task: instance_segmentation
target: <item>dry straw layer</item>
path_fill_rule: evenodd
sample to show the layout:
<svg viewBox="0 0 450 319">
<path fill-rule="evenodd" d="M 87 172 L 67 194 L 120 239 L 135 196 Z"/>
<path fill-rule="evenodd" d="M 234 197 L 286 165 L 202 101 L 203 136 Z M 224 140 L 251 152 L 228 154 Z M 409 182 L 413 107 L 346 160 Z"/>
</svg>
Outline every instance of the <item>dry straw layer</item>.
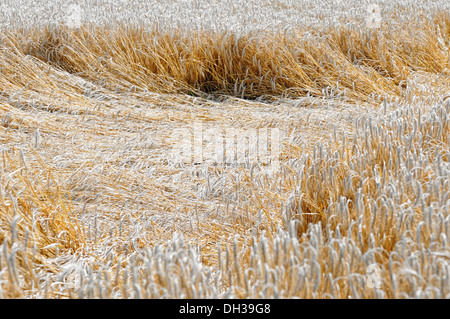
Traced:
<svg viewBox="0 0 450 319">
<path fill-rule="evenodd" d="M 370 94 L 400 96 L 412 71 L 418 71 L 449 74 L 449 62 L 448 39 L 449 35 L 448 14 L 442 13 L 427 21 L 414 34 L 392 29 L 385 25 L 381 28 L 361 29 L 350 26 L 332 26 L 321 30 L 307 29 L 293 29 L 283 32 L 248 32 L 240 35 L 229 32 L 197 31 L 164 31 L 147 29 L 125 25 L 113 29 L 93 26 L 74 29 L 53 26 L 12 33 L 5 32 L 3 42 L 10 59 L 24 59 L 20 56 L 36 57 L 46 63 L 112 90 L 128 88 L 165 93 L 187 93 L 199 95 L 203 93 L 225 94 L 246 98 L 280 96 L 298 97 L 307 94 L 317 96 L 329 91 L 365 102 Z M 8 68 L 3 71 L 10 82 Z"/>
<path fill-rule="evenodd" d="M 110 27 L 86 25 L 78 29 L 56 26 L 1 31 L 0 82 L 1 135 L 0 224 L 0 297 L 5 298 L 225 298 L 449 298 L 449 281 L 449 105 L 444 96 L 450 91 L 449 64 L 450 16 L 441 12 L 418 25 L 414 23 L 397 28 L 383 24 L 380 29 L 356 29 L 351 24 L 242 34 L 224 31 L 163 31 L 126 25 Z M 215 127 L 280 127 L 286 135 L 282 142 L 281 171 L 268 177 L 255 162 L 236 167 L 197 165 L 176 166 L 168 160 L 170 134 L 177 128 L 191 127 L 196 119 Z"/>
</svg>

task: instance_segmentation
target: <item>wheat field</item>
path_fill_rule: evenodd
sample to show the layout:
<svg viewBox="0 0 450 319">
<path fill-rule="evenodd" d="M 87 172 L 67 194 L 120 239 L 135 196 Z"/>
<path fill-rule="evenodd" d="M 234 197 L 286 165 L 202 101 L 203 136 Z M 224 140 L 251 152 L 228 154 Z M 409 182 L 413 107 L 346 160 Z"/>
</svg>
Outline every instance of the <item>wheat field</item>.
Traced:
<svg viewBox="0 0 450 319">
<path fill-rule="evenodd" d="M 327 1 L 323 0 L 293 1 L 109 0 L 88 1 L 0 0 L 0 298 L 83 298 L 169 298 L 224 298 L 389 299 L 450 297 L 450 3 L 446 1 Z M 198 125 L 220 137 L 230 130 L 242 132 L 277 132 L 278 140 L 269 144 L 276 152 L 277 169 L 269 173 L 261 157 L 211 162 L 195 153 L 195 141 Z M 194 154 L 180 161 L 177 146 L 194 143 Z M 187 132 L 182 141 L 176 132 Z"/>
</svg>

